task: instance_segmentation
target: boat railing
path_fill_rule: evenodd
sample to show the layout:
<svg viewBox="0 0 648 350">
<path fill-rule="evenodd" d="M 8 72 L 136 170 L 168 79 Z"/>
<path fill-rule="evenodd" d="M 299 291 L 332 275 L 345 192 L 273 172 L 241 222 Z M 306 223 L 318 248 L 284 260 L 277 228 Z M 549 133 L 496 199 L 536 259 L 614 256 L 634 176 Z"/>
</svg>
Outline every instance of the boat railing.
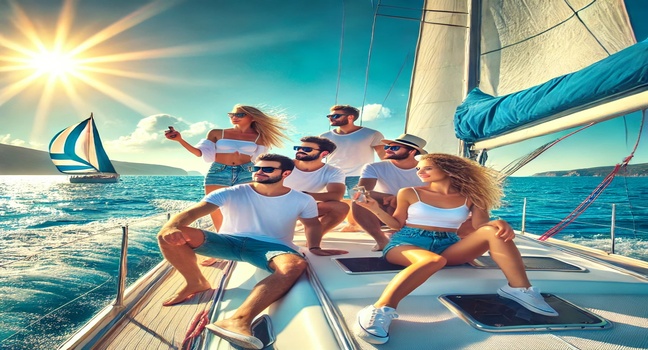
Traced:
<svg viewBox="0 0 648 350">
<path fill-rule="evenodd" d="M 113 307 L 122 308 L 124 304 L 124 295 L 127 287 L 154 267 L 163 259 L 157 247 L 156 233 L 171 215 L 166 213 L 138 219 L 129 219 L 127 223 L 111 224 L 102 224 L 86 234 L 77 234 L 77 237 L 2 263 L 0 269 L 14 276 L 24 275 L 30 278 L 16 280 L 21 284 L 15 284 L 17 294 L 22 290 L 38 290 L 38 283 L 57 285 L 62 289 L 50 292 L 56 297 L 51 300 L 65 299 L 61 302 L 54 302 L 50 305 L 44 304 L 34 308 L 33 314 L 25 318 L 30 323 L 16 324 L 13 332 L 0 340 L 0 349 L 13 343 L 21 343 L 33 336 L 31 330 L 37 328 L 47 334 L 46 327 L 57 327 L 56 332 L 60 332 L 59 325 L 64 324 L 70 328 L 63 331 L 71 334 L 105 306 L 105 302 L 115 296 Z M 56 281 L 57 273 L 41 274 L 44 268 L 48 271 L 63 271 L 64 276 L 71 275 L 64 282 Z M 194 223 L 199 227 L 208 227 L 209 217 Z M 117 261 L 117 275 L 110 273 L 111 268 Z M 76 271 L 86 271 L 79 276 L 75 273 L 65 273 L 68 269 Z M 129 249 L 135 250 L 136 254 L 130 253 L 134 259 L 128 260 Z M 103 265 L 95 270 L 90 265 Z M 135 273 L 129 276 L 129 267 Z M 111 284 L 116 282 L 116 288 L 110 288 Z M 119 260 L 113 259 L 118 251 Z M 56 348 L 57 344 L 52 342 L 52 348 Z M 114 239 L 121 234 L 121 240 Z M 97 278 L 103 275 L 108 278 Z M 58 322 L 50 322 L 54 318 Z"/>
<path fill-rule="evenodd" d="M 596 205 L 592 205 L 560 232 L 554 237 L 604 251 L 610 254 L 617 254 L 636 258 L 641 260 L 648 261 L 648 254 L 645 250 L 637 249 L 634 243 L 638 242 L 648 245 L 648 224 L 640 213 L 648 212 L 648 207 L 618 203 L 602 203 Z M 493 212 L 494 214 L 506 220 L 523 234 L 530 233 L 541 235 L 565 218 L 576 206 L 572 200 L 532 201 L 525 197 L 522 202 L 509 203 L 502 209 Z"/>
</svg>

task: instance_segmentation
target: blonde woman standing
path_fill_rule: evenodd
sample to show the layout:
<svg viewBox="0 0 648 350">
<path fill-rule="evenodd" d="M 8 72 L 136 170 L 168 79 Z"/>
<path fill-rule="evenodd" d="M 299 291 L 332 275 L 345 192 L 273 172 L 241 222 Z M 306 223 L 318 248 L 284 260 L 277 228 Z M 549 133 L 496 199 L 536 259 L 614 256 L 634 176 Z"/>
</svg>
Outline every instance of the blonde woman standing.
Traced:
<svg viewBox="0 0 648 350">
<path fill-rule="evenodd" d="M 172 129 L 165 131 L 165 137 L 170 140 L 179 142 L 186 149 L 195 156 L 202 158 L 212 164 L 204 180 L 205 195 L 220 188 L 252 182 L 252 174 L 249 169 L 258 155 L 265 153 L 272 147 L 281 147 L 284 140 L 289 140 L 285 134 L 286 126 L 281 118 L 269 115 L 255 107 L 236 104 L 228 114 L 233 127 L 226 129 L 213 129 L 208 132 L 206 138 L 201 140 L 196 146 L 192 146 L 184 140 L 179 132 Z M 218 232 L 222 223 L 222 215 L 220 211 L 215 211 L 210 214 L 215 228 Z"/>
<path fill-rule="evenodd" d="M 390 263 L 406 266 L 389 283 L 378 300 L 360 311 L 357 316 L 356 333 L 361 339 L 374 344 L 383 344 L 389 340 L 388 330 L 392 319 L 398 318 L 396 311 L 399 302 L 444 266 L 464 264 L 480 256 L 487 250 L 503 272 L 509 283 L 497 290 L 500 296 L 511 299 L 533 312 L 549 316 L 558 316 L 557 312 L 546 303 L 539 291 L 530 284 L 519 252 L 513 241 L 515 234 L 509 224 L 502 220 L 489 221 L 489 210 L 499 207 L 502 191 L 496 172 L 468 159 L 450 155 L 436 153 L 421 156 L 417 168 L 417 175 L 427 186 L 403 188 L 398 192 L 396 208 L 392 216 L 384 211 L 373 198 L 357 203 L 368 209 L 391 228 L 397 230 L 383 251 L 383 255 Z M 472 226 L 464 224 L 471 215 Z M 461 225 L 462 229 L 461 237 L 456 233 Z M 463 233 L 466 226 L 470 229 Z"/>
</svg>

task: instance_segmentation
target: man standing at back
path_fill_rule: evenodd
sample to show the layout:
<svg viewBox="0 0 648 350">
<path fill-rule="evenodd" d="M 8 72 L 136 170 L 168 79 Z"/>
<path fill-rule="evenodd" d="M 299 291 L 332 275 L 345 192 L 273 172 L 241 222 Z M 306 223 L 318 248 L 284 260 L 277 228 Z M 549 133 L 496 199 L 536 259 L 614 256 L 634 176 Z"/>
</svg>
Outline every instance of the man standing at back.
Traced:
<svg viewBox="0 0 648 350">
<path fill-rule="evenodd" d="M 301 146 L 294 146 L 296 153 L 294 162 L 295 167 L 289 176 L 284 181 L 285 186 L 312 196 L 317 201 L 318 217 L 322 225 L 322 234 L 326 233 L 342 222 L 349 211 L 349 205 L 342 201 L 345 191 L 345 176 L 339 168 L 324 163 L 323 158 L 327 157 L 336 150 L 336 145 L 326 138 L 314 136 L 301 137 Z"/>
<path fill-rule="evenodd" d="M 370 192 L 370 196 L 378 202 L 382 209 L 391 214 L 396 207 L 396 196 L 400 188 L 421 186 L 425 184 L 417 175 L 417 168 L 418 162 L 415 158 L 416 155 L 428 153 L 422 148 L 426 145 L 425 139 L 409 134 L 403 134 L 393 140 L 382 140 L 386 154 L 383 161 L 373 163 L 365 165 L 358 184 Z M 376 240 L 377 245 L 373 250 L 382 250 L 389 241 L 389 237 L 381 230 L 382 222 L 370 211 L 353 202 L 352 207 L 354 218 L 361 227 Z"/>
<path fill-rule="evenodd" d="M 384 159 L 385 153 L 381 140 L 385 138 L 381 132 L 354 124 L 359 117 L 359 110 L 349 105 L 335 105 L 330 108 L 331 114 L 327 115 L 331 126 L 336 128 L 319 135 L 330 140 L 337 145 L 337 151 L 327 157 L 327 164 L 335 166 L 341 169 L 345 175 L 345 183 L 347 191 L 356 186 L 358 183 L 363 165 L 374 162 L 374 151 L 380 159 Z M 348 225 L 342 228 L 342 231 L 355 231 L 360 229 L 356 226 L 351 213 L 347 217 Z"/>
</svg>

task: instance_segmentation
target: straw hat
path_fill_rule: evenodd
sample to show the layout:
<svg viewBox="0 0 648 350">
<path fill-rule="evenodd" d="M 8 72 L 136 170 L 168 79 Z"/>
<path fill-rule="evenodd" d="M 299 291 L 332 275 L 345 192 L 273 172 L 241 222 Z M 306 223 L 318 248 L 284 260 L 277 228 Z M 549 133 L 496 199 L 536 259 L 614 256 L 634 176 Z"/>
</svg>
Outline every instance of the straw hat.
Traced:
<svg viewBox="0 0 648 350">
<path fill-rule="evenodd" d="M 383 144 L 396 143 L 411 147 L 418 150 L 421 155 L 429 153 L 422 148 L 426 146 L 426 141 L 423 139 L 414 135 L 408 134 L 401 134 L 399 137 L 393 140 L 389 140 L 385 139 L 381 141 Z"/>
</svg>

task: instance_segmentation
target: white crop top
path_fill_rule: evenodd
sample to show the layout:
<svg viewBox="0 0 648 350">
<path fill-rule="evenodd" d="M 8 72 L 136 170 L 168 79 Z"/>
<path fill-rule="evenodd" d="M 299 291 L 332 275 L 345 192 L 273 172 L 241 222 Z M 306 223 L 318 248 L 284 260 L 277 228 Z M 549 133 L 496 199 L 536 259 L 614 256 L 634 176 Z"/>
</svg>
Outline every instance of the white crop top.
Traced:
<svg viewBox="0 0 648 350">
<path fill-rule="evenodd" d="M 462 223 L 466 221 L 470 213 L 470 211 L 466 204 L 467 200 L 462 206 L 454 208 L 439 208 L 422 202 L 416 189 L 412 187 L 419 201 L 410 205 L 408 209 L 408 216 L 406 222 L 406 224 L 437 227 L 443 228 L 458 229 Z"/>
<path fill-rule="evenodd" d="M 221 139 L 218 139 L 215 143 L 209 140 L 203 139 L 194 147 L 201 149 L 203 161 L 210 163 L 214 162 L 216 154 L 234 153 L 237 152 L 241 154 L 249 155 L 254 160 L 259 155 L 267 151 L 267 147 L 255 143 L 261 135 L 258 135 L 254 142 L 230 139 L 224 139 L 224 131 L 223 129 Z"/>
</svg>

